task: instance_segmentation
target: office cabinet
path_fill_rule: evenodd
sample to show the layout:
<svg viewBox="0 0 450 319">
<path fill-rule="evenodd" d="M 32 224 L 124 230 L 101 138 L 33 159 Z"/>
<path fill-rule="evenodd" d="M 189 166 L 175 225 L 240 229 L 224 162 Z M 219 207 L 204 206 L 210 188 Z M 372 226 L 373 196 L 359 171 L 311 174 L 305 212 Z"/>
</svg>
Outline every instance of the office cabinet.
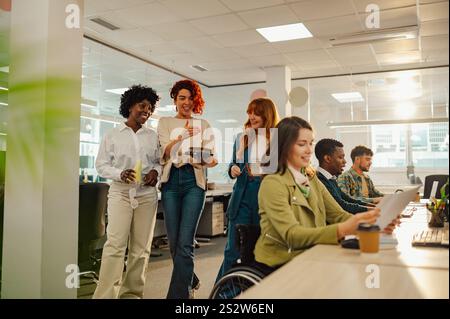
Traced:
<svg viewBox="0 0 450 319">
<path fill-rule="evenodd" d="M 197 232 L 197 236 L 201 236 L 210 237 L 214 236 L 223 235 L 224 229 L 224 211 L 223 202 L 213 201 L 206 201 L 203 213 L 199 222 Z"/>
</svg>

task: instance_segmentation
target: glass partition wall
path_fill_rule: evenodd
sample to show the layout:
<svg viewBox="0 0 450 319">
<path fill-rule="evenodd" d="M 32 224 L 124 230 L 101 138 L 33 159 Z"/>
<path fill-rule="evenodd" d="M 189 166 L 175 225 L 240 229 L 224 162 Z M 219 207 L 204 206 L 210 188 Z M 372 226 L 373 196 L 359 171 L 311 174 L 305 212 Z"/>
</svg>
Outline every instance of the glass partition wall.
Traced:
<svg viewBox="0 0 450 319">
<path fill-rule="evenodd" d="M 308 90 L 309 100 L 302 106 L 292 107 L 292 114 L 304 117 L 311 122 L 315 130 L 317 140 L 328 137 L 337 139 L 344 143 L 349 167 L 351 165 L 350 150 L 359 143 L 371 147 L 375 153 L 372 171 L 376 182 L 390 184 L 401 179 L 402 183 L 408 183 L 407 167 L 411 167 L 409 174 L 423 175 L 432 172 L 448 171 L 448 66 L 422 69 L 335 76 L 292 80 L 292 88 L 300 86 Z M 175 112 L 169 93 L 172 84 L 182 77 L 85 38 L 84 45 L 81 128 L 80 133 L 80 176 L 89 180 L 97 180 L 94 164 L 100 141 L 104 134 L 122 121 L 119 111 L 120 95 L 124 89 L 134 84 L 146 84 L 156 89 L 161 98 L 155 113 L 146 125 L 156 128 L 160 116 L 174 116 Z M 232 183 L 227 174 L 228 163 L 231 158 L 233 137 L 241 129 L 247 117 L 246 110 L 253 91 L 260 89 L 267 90 L 265 83 L 230 85 L 219 87 L 202 87 L 206 104 L 203 116 L 217 130 L 219 166 L 208 170 L 208 180 L 217 183 Z M 394 177 L 386 179 L 385 172 Z"/>
</svg>

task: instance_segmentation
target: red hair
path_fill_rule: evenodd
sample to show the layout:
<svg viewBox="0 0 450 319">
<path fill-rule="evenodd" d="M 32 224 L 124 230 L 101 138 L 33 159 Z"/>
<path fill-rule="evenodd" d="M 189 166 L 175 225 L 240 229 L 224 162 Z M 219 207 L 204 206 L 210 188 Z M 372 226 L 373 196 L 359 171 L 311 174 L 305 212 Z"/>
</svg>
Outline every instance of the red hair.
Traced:
<svg viewBox="0 0 450 319">
<path fill-rule="evenodd" d="M 185 79 L 187 80 L 181 80 L 175 83 L 170 92 L 171 98 L 176 99 L 180 90 L 184 89 L 188 90 L 191 94 L 193 102 L 194 107 L 193 109 L 193 113 L 202 115 L 205 103 L 203 99 L 201 89 L 199 85 L 196 81 Z"/>
</svg>

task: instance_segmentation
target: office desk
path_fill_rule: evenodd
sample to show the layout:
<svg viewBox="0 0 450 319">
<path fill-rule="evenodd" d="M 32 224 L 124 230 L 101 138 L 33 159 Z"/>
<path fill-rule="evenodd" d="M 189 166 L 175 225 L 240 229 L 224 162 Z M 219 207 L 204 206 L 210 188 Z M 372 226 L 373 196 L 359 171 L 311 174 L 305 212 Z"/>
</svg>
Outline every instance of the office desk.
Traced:
<svg viewBox="0 0 450 319">
<path fill-rule="evenodd" d="M 239 298 L 390 298 L 449 298 L 449 250 L 444 248 L 433 248 L 411 247 L 412 234 L 427 228 L 427 210 L 421 205 L 411 218 L 403 218 L 401 226 L 396 229 L 395 233 L 399 243 L 397 247 L 389 249 L 382 249 L 376 254 L 362 254 L 357 250 L 344 249 L 336 245 L 317 245 L 300 255 L 266 278 L 258 285 L 251 288 L 243 293 Z M 376 274 L 379 269 L 379 288 L 370 288 L 366 286 L 366 281 Z"/>
</svg>

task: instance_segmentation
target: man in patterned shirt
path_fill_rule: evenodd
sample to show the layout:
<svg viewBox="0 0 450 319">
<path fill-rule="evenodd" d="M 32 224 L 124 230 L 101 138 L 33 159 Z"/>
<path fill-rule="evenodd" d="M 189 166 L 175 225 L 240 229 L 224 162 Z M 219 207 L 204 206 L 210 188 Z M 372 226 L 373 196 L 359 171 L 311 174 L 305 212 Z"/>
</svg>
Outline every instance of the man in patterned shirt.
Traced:
<svg viewBox="0 0 450 319">
<path fill-rule="evenodd" d="M 368 172 L 372 163 L 373 151 L 365 146 L 360 145 L 355 147 L 351 152 L 351 157 L 353 164 L 351 168 L 338 177 L 338 184 L 341 190 L 352 198 L 366 202 L 375 204 L 379 202 L 384 195 L 375 188 L 372 181 L 368 175 L 363 172 Z"/>
</svg>

